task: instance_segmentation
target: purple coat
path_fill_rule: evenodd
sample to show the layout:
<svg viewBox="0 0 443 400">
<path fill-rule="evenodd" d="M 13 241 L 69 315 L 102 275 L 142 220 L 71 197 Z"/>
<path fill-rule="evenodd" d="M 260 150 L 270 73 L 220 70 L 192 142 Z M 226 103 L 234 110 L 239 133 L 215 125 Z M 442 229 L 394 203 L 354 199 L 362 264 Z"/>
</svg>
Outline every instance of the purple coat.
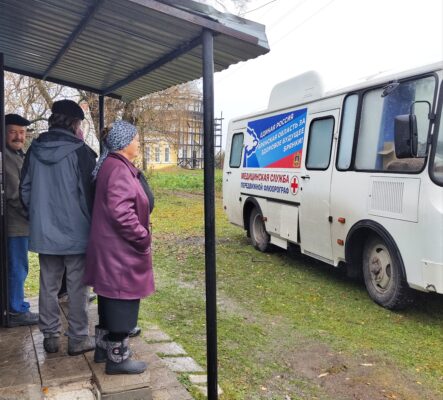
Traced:
<svg viewBox="0 0 443 400">
<path fill-rule="evenodd" d="M 85 283 L 93 287 L 97 294 L 109 298 L 130 300 L 143 298 L 154 292 L 154 279 L 152 267 L 151 246 L 151 233 L 149 229 L 149 201 L 138 179 L 139 172 L 129 160 L 119 154 L 111 153 L 104 161 L 97 176 L 90 236 L 86 254 Z"/>
</svg>

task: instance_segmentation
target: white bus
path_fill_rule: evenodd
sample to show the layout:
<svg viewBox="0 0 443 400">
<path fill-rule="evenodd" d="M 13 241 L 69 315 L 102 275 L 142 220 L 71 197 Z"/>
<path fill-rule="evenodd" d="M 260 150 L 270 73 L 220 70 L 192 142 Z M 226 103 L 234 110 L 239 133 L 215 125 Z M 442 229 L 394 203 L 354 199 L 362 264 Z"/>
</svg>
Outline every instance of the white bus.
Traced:
<svg viewBox="0 0 443 400">
<path fill-rule="evenodd" d="M 310 72 L 276 85 L 271 93 L 267 110 L 231 120 L 229 125 L 223 179 L 223 196 L 224 208 L 231 222 L 244 228 L 257 250 L 266 251 L 272 244 L 285 249 L 292 245 L 299 246 L 302 253 L 335 266 L 345 263 L 350 276 L 363 276 L 368 293 L 375 302 L 388 309 L 398 309 L 406 306 L 413 298 L 414 290 L 443 293 L 443 62 L 424 67 L 378 78 L 339 91 L 324 93 L 318 73 Z"/>
</svg>

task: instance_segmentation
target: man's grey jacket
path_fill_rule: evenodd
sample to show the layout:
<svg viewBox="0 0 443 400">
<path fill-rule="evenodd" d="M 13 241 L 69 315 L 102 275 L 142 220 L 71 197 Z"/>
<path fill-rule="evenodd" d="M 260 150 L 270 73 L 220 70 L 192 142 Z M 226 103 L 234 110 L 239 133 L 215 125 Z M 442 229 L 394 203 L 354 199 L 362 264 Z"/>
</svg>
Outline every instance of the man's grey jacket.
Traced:
<svg viewBox="0 0 443 400">
<path fill-rule="evenodd" d="M 41 134 L 38 138 L 34 139 L 27 153 L 23 167 L 20 186 L 20 193 L 23 204 L 28 211 L 30 224 L 29 249 L 40 254 L 57 255 L 67 255 L 84 254 L 86 250 L 90 227 L 92 203 L 92 172 L 95 165 L 96 155 L 93 150 L 71 132 L 63 129 L 55 128 Z"/>
</svg>

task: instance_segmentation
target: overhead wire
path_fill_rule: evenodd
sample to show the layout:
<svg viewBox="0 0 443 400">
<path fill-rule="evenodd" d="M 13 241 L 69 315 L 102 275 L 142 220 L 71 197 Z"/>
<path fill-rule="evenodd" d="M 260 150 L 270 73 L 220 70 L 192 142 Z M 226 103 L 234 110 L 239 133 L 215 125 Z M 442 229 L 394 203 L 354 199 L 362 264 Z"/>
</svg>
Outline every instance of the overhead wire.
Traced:
<svg viewBox="0 0 443 400">
<path fill-rule="evenodd" d="M 267 6 L 272 3 L 276 2 L 278 0 L 272 0 L 254 9 L 250 10 L 247 11 L 240 14 L 241 18 L 242 17 L 245 15 L 258 10 L 265 7 L 266 6 Z"/>
<path fill-rule="evenodd" d="M 292 33 L 321 12 L 332 4 L 336 0 L 332 0 L 326 4 L 313 13 L 298 24 L 292 29 L 275 41 L 272 45 L 275 45 Z M 246 63 L 241 64 L 234 70 L 217 80 L 217 84 L 223 81 L 237 72 L 244 67 Z M 301 2 L 287 12 L 285 14 L 282 18 L 283 19 L 290 13 L 308 1 L 306 0 L 302 0 Z M 273 27 L 279 21 L 277 20 L 270 26 Z"/>
</svg>

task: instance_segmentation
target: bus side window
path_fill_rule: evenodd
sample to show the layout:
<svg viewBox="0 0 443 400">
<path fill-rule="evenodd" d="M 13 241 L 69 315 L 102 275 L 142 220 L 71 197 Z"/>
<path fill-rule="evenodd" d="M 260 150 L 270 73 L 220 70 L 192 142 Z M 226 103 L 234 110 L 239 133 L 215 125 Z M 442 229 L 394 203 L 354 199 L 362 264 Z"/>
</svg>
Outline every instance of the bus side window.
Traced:
<svg viewBox="0 0 443 400">
<path fill-rule="evenodd" d="M 343 108 L 343 116 L 340 134 L 338 155 L 337 162 L 337 170 L 348 170 L 351 165 L 352 154 L 356 121 L 358 101 L 358 94 L 354 94 L 346 97 Z"/>
<path fill-rule="evenodd" d="M 229 166 L 232 168 L 239 168 L 241 164 L 242 157 L 243 143 L 243 133 L 237 133 L 233 135 L 231 145 L 231 149 Z"/>
<path fill-rule="evenodd" d="M 329 167 L 333 135 L 334 121 L 334 117 L 328 117 L 326 118 L 316 119 L 310 124 L 309 138 L 306 163 L 307 169 L 325 170 Z"/>
</svg>

